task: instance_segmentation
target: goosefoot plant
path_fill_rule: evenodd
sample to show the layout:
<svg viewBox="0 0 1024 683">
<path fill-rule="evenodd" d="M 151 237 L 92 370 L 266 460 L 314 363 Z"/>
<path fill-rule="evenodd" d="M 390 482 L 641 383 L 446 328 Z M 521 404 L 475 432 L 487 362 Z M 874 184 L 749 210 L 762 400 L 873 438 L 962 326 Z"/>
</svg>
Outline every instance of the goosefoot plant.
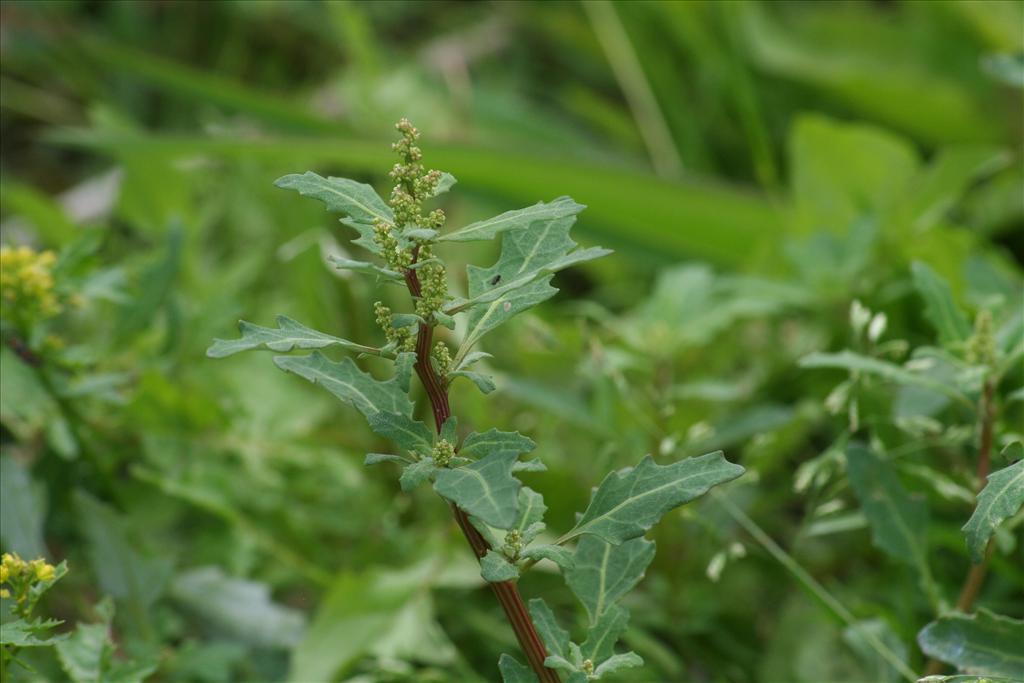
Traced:
<svg viewBox="0 0 1024 683">
<path fill-rule="evenodd" d="M 468 378 L 485 394 L 496 388 L 490 378 L 470 368 L 489 354 L 474 349 L 481 338 L 518 313 L 555 295 L 551 280 L 557 271 L 611 253 L 601 248 L 577 249 L 568 232 L 584 207 L 565 196 L 443 233 L 445 214 L 440 208 L 426 213 L 424 202 L 452 188 L 454 176 L 424 167 L 416 129 L 404 118 L 396 126 L 402 137 L 392 146 L 401 159 L 389 173 L 396 184 L 387 203 L 368 185 L 341 178 L 325 178 L 311 172 L 284 176 L 275 184 L 325 202 L 327 210 L 345 215 L 340 221 L 360 233 L 355 242 L 378 258 L 374 264 L 335 257 L 334 265 L 407 287 L 412 299 L 412 312 L 395 313 L 379 301 L 374 308 L 386 342 L 380 347 L 362 345 L 314 330 L 282 315 L 274 329 L 240 321 L 240 339 L 215 341 L 207 355 L 216 358 L 259 347 L 279 352 L 314 348 L 312 354 L 275 356 L 275 365 L 321 386 L 363 414 L 373 431 L 395 443 L 398 453 L 367 455 L 365 464 L 394 463 L 401 467 L 400 484 L 405 492 L 428 481 L 448 503 L 514 631 L 529 666 L 506 654 L 498 662 L 503 679 L 510 683 L 561 681 L 558 670 L 566 671 L 570 682 L 588 681 L 643 662 L 634 652 L 615 654 L 614 647 L 630 617 L 618 600 L 637 584 L 654 555 L 655 545 L 642 536 L 668 511 L 704 494 L 713 486 L 736 478 L 745 471 L 716 452 L 662 466 L 647 456 L 636 466 L 607 474 L 574 526 L 551 544 L 535 543 L 545 527 L 543 497 L 517 480 L 516 472 L 545 470 L 540 460 L 519 460 L 536 446 L 526 435 L 494 429 L 471 433 L 460 440 L 447 389 L 456 378 Z M 582 644 L 573 643 L 542 598 L 525 605 L 516 584 L 520 574 L 542 559 L 555 563 L 588 615 L 588 629 Z M 497 262 L 488 269 L 469 265 L 467 297 L 451 295 L 441 247 L 502 235 L 502 248 Z M 392 378 L 382 382 L 360 369 L 350 357 L 335 363 L 317 350 L 332 347 L 392 360 L 395 368 Z M 435 430 L 415 418 L 416 408 L 409 391 L 413 370 L 422 383 L 432 411 Z M 453 352 L 445 341 L 435 341 L 435 328 L 456 329 L 456 316 L 465 317 L 459 347 Z"/>
</svg>

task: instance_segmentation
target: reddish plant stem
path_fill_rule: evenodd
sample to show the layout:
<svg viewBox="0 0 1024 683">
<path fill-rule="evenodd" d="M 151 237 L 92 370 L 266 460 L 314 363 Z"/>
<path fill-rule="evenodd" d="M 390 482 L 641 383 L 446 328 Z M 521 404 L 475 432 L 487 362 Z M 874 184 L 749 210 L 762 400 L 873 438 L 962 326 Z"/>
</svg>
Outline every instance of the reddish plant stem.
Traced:
<svg viewBox="0 0 1024 683">
<path fill-rule="evenodd" d="M 977 493 L 985 487 L 990 468 L 994 426 L 996 415 L 994 400 L 995 382 L 990 378 L 985 381 L 979 405 L 979 432 L 978 458 L 976 466 Z M 989 558 L 993 548 L 991 540 L 987 546 L 982 560 L 977 564 L 972 565 L 964 581 L 955 606 L 956 610 L 966 613 L 970 611 L 983 586 L 987 574 Z M 940 674 L 946 666 L 937 660 L 930 659 L 923 675 L 928 676 Z"/>
<path fill-rule="evenodd" d="M 489 583 L 503 609 L 531 668 L 541 683 L 561 683 L 558 673 L 544 666 L 547 652 L 514 581 Z M 414 368 L 424 387 L 432 408 L 436 430 L 440 432 L 443 425 L 451 415 L 451 411 L 446 388 L 430 362 L 433 332 L 433 326 L 421 323 L 418 328 Z M 491 547 L 471 523 L 465 511 L 452 503 L 451 507 L 456 521 L 477 558 L 482 558 Z M 421 294 L 420 284 L 416 270 L 406 269 L 405 274 L 406 284 L 413 297 L 419 298 Z M 413 264 L 418 256 L 418 248 L 413 250 Z"/>
</svg>

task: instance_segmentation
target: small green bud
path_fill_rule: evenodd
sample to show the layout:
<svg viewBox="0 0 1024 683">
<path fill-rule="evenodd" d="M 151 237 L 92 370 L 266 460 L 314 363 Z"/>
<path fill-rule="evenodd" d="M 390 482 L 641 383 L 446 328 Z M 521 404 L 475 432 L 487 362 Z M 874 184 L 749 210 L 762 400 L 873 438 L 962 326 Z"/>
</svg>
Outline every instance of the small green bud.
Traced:
<svg viewBox="0 0 1024 683">
<path fill-rule="evenodd" d="M 991 312 L 987 310 L 980 310 L 975 319 L 974 333 L 967 342 L 967 360 L 973 364 L 990 366 L 995 364 L 997 356 L 996 342 L 993 331 L 993 322 Z"/>
</svg>

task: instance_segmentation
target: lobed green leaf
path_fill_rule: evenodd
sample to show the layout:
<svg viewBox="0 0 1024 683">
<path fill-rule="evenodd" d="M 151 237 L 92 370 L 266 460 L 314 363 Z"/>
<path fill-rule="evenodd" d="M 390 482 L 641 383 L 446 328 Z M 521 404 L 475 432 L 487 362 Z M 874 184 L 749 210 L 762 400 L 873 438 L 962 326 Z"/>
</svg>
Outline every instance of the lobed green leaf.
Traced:
<svg viewBox="0 0 1024 683">
<path fill-rule="evenodd" d="M 348 179 L 331 177 L 325 178 L 313 172 L 307 172 L 303 174 L 292 174 L 281 177 L 274 183 L 277 187 L 295 190 L 304 196 L 316 198 L 324 203 L 328 211 L 344 214 L 347 218 L 341 221 L 359 231 L 360 237 L 353 242 L 377 254 L 381 252 L 373 238 L 373 220 L 393 221 L 394 217 L 390 208 L 371 186 Z"/>
<path fill-rule="evenodd" d="M 459 452 L 461 456 L 479 458 L 495 452 L 513 452 L 517 455 L 531 452 L 536 446 L 535 442 L 517 432 L 510 432 L 500 431 L 493 428 L 483 433 L 472 432 L 464 441 Z"/>
<path fill-rule="evenodd" d="M 973 562 L 978 563 L 982 561 L 987 544 L 999 525 L 1006 519 L 1014 515 L 1024 504 L 1024 459 L 988 475 L 986 486 L 978 495 L 975 509 L 967 523 L 962 527 Z"/>
<path fill-rule="evenodd" d="M 453 469 L 442 469 L 437 474 L 434 487 L 437 492 L 471 515 L 492 526 L 502 529 L 508 529 L 516 520 L 518 495 L 521 484 L 511 473 L 511 468 L 517 457 L 514 451 L 496 451 L 469 465 Z"/>
<path fill-rule="evenodd" d="M 526 228 L 539 221 L 549 221 L 576 215 L 587 207 L 576 203 L 570 197 L 562 196 L 549 203 L 540 202 L 530 207 L 505 212 L 497 216 L 474 223 L 442 236 L 439 241 L 449 241 L 460 242 L 492 239 L 499 234 L 507 231 Z"/>
<path fill-rule="evenodd" d="M 380 411 L 367 418 L 370 427 L 375 433 L 392 441 L 402 448 L 411 451 L 427 454 L 431 452 L 434 440 L 434 434 L 427 425 L 404 414 L 385 411 Z"/>
<path fill-rule="evenodd" d="M 614 645 L 627 628 L 630 616 L 628 610 L 616 604 L 610 604 L 603 612 L 598 620 L 590 626 L 587 638 L 581 647 L 583 657 L 597 663 L 602 662 L 614 655 Z"/>
<path fill-rule="evenodd" d="M 530 669 L 508 654 L 502 654 L 499 659 L 499 670 L 502 676 L 503 683 L 538 683 L 537 677 Z"/>
<path fill-rule="evenodd" d="M 535 222 L 505 234 L 499 259 L 490 269 L 468 266 L 469 299 L 451 306 L 444 312 L 449 313 L 470 309 L 466 334 L 455 363 L 456 367 L 480 338 L 518 313 L 551 297 L 557 290 L 549 285 L 554 272 L 583 261 L 606 255 L 608 250 L 593 248 L 571 253 L 576 244 L 568 235 L 576 217 L 570 216 Z"/>
<path fill-rule="evenodd" d="M 637 585 L 655 555 L 655 543 L 642 538 L 634 538 L 617 545 L 608 542 L 596 536 L 588 534 L 581 538 L 574 553 L 572 568 L 565 572 L 566 583 L 586 609 L 592 627 L 601 622 L 605 612 L 614 606 L 615 602 Z"/>
<path fill-rule="evenodd" d="M 568 632 L 559 626 L 553 613 L 542 598 L 534 598 L 529 601 L 528 605 L 529 611 L 538 632 L 547 648 L 549 654 L 564 658 L 568 653 L 570 641 Z"/>
<path fill-rule="evenodd" d="M 347 340 L 311 329 L 286 316 L 281 315 L 276 318 L 278 328 L 263 327 L 243 320 L 238 322 L 242 338 L 231 340 L 216 339 L 206 352 L 207 357 L 222 358 L 244 351 L 262 347 L 277 352 L 287 352 L 297 349 L 318 349 L 335 346 L 363 353 L 379 354 L 381 350 L 351 342 Z"/>
<path fill-rule="evenodd" d="M 704 494 L 713 486 L 733 480 L 743 474 L 745 468 L 726 461 L 721 450 L 664 466 L 658 466 L 649 455 L 636 466 L 608 474 L 592 497 L 590 503 L 575 527 L 560 540 L 563 542 L 583 534 L 595 534 L 615 545 L 641 535 L 649 529 L 667 512 Z"/>
<path fill-rule="evenodd" d="M 481 560 L 480 564 L 481 570 L 481 575 L 484 580 L 492 583 L 516 580 L 519 576 L 519 571 L 515 564 L 511 563 L 504 555 L 494 550 L 489 550 Z"/>
<path fill-rule="evenodd" d="M 279 356 L 274 358 L 275 364 L 283 370 L 293 373 L 322 386 L 342 401 L 356 408 L 368 419 L 380 412 L 389 412 L 411 417 L 414 406 L 408 395 L 410 374 L 416 354 L 402 353 L 396 361 L 396 374 L 391 380 L 378 381 L 369 374 L 360 370 L 349 357 L 335 363 L 316 351 L 308 356 Z"/>
</svg>

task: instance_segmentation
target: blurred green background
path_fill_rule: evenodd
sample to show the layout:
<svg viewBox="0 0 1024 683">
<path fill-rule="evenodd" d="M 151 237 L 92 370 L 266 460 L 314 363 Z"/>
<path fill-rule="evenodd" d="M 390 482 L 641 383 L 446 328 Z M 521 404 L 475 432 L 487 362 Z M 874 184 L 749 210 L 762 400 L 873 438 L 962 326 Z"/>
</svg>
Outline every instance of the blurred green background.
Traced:
<svg viewBox="0 0 1024 683">
<path fill-rule="evenodd" d="M 96 602 L 113 597 L 118 657 L 148 663 L 152 681 L 491 681 L 498 654 L 517 646 L 445 508 L 430 491 L 402 494 L 390 472 L 362 468 L 362 457 L 381 446 L 356 415 L 258 356 L 212 362 L 203 355 L 213 337 L 232 337 L 238 317 L 268 325 L 279 312 L 348 339 L 373 341 L 374 283 L 326 266 L 328 254 L 359 255 L 347 230 L 317 204 L 272 187 L 277 176 L 309 170 L 371 181 L 386 197 L 394 121 L 406 115 L 422 130 L 426 162 L 460 181 L 443 201 L 450 227 L 565 194 L 590 207 L 579 217 L 577 240 L 615 248 L 616 255 L 556 277 L 560 295 L 487 340 L 499 391 L 482 398 L 469 383 L 453 387 L 452 406 L 466 427 L 518 429 L 536 440 L 549 473 L 523 477 L 547 498 L 550 525 L 568 525 L 604 472 L 649 454 L 677 458 L 721 448 L 750 473 L 724 491 L 734 507 L 782 546 L 776 549 L 877 632 L 916 671 L 924 661 L 913 640 L 931 613 L 908 568 L 879 554 L 830 446 L 846 427 L 823 403 L 838 375 L 798 368 L 800 356 L 857 344 L 846 317 L 854 299 L 888 316 L 884 338 L 922 345 L 934 337 L 911 283 L 910 263 L 920 259 L 947 280 L 960 307 L 993 310 L 1011 337 L 1020 333 L 1024 208 L 1021 162 L 1024 4 L 1016 2 L 15 2 L 0 5 L 0 155 L 3 243 L 56 251 L 61 314 L 14 325 L 7 299 L 2 360 L 2 549 L 69 562 L 70 573 L 47 598 L 45 613 L 72 623 L 97 621 Z M 659 555 L 629 605 L 634 616 L 627 643 L 647 660 L 647 668 L 620 681 L 877 681 L 898 679 L 733 512 L 711 498 L 671 514 L 653 534 Z M 905 448 L 899 476 L 934 508 L 930 535 L 940 589 L 953 596 L 968 565 L 959 527 L 970 513 L 971 444 L 946 432 L 973 426 L 940 420 L 936 431 L 890 428 L 888 445 Z M 1016 617 L 1024 616 L 1024 556 L 1012 540 L 995 564 L 980 602 Z M 571 604 L 556 575 L 540 570 L 523 579 L 522 590 L 564 611 Z M 12 667 L 12 680 L 65 680 L 52 654 L 26 654 L 36 673 Z M 498 245 L 481 242 L 451 256 L 458 291 L 463 263 L 489 264 Z M 1005 401 L 1004 435 L 1022 431 L 1021 397 Z"/>
</svg>

